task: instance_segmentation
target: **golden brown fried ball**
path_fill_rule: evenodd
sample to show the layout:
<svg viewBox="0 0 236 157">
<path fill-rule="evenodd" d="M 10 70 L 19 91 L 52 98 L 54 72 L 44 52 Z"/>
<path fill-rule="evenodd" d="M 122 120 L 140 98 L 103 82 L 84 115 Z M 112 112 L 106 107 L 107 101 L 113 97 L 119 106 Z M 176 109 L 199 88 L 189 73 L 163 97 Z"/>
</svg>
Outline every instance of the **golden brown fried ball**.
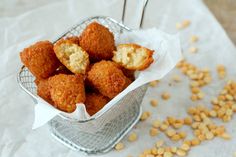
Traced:
<svg viewBox="0 0 236 157">
<path fill-rule="evenodd" d="M 55 54 L 53 50 L 53 45 L 51 42 L 47 41 L 41 41 L 34 44 L 29 47 L 24 49 L 20 54 L 21 61 L 23 62 L 23 63 L 31 72 L 36 78 L 44 79 L 47 78 L 53 74 L 54 72 L 58 67 L 60 63 Z"/>
<path fill-rule="evenodd" d="M 109 29 L 102 25 L 96 22 L 92 22 L 94 23 L 89 24 L 82 33 L 80 37 L 80 45 L 87 53 L 88 51 L 89 57 L 91 62 L 94 62 L 102 60 L 107 60 L 111 59 L 113 55 L 113 51 L 115 50 L 115 45 L 114 38 L 113 34 L 109 31 Z"/>
<path fill-rule="evenodd" d="M 111 61 L 104 61 L 104 60 L 94 64 L 88 74 L 87 78 L 90 84 L 95 88 L 103 95 L 109 98 L 113 98 L 114 97 L 127 87 L 130 82 L 128 81 L 130 81 L 116 65 Z"/>
<path fill-rule="evenodd" d="M 106 97 L 99 93 L 86 93 L 86 99 L 85 103 L 86 109 L 90 116 L 94 115 L 96 113 L 100 110 L 109 102 L 109 98 Z"/>
<path fill-rule="evenodd" d="M 88 69 L 89 61 L 89 56 L 86 51 L 84 51 L 81 47 L 69 40 L 63 39 L 59 41 L 54 45 L 54 50 L 57 57 L 61 62 L 64 66 L 65 66 L 72 72 L 76 74 L 85 74 L 87 67 Z"/>
<path fill-rule="evenodd" d="M 53 104 L 53 102 L 51 98 L 50 91 L 50 87 L 48 79 L 42 79 L 40 80 L 36 79 L 35 81 L 37 85 L 37 94 L 46 101 L 50 104 Z"/>
<path fill-rule="evenodd" d="M 143 70 L 149 67 L 152 62 L 154 61 L 152 57 L 154 51 L 141 46 L 136 44 L 122 44 L 117 46 L 117 51 L 114 51 L 114 55 L 112 59 L 115 62 L 127 69 L 132 70 Z"/>
<path fill-rule="evenodd" d="M 72 37 L 67 37 L 66 40 L 70 41 L 75 44 L 79 45 L 79 37 L 75 36 L 70 36 Z"/>
<path fill-rule="evenodd" d="M 85 101 L 85 94 L 84 83 L 84 79 L 82 75 L 73 75 L 59 74 L 49 78 L 49 83 L 51 88 L 50 91 L 51 97 L 56 107 L 61 110 L 67 112 L 73 112 L 76 108 L 76 103 L 84 103 Z"/>
</svg>

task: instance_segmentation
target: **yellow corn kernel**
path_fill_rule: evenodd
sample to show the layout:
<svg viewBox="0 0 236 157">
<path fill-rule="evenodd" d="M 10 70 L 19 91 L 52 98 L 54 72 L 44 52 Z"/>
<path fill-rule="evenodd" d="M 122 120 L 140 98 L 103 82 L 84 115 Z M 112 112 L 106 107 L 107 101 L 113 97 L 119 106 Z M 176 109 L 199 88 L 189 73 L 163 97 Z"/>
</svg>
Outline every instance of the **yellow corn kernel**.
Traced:
<svg viewBox="0 0 236 157">
<path fill-rule="evenodd" d="M 198 37 L 196 35 L 192 35 L 190 38 L 190 42 L 192 42 L 193 43 L 198 41 Z"/>
<path fill-rule="evenodd" d="M 167 92 L 163 92 L 161 96 L 163 100 L 168 100 L 170 98 L 170 94 Z"/>
<path fill-rule="evenodd" d="M 195 53 L 199 50 L 198 49 L 197 47 L 190 47 L 189 50 L 189 52 L 194 53 Z"/>
<path fill-rule="evenodd" d="M 160 129 L 162 131 L 164 131 L 168 129 L 168 125 L 164 124 L 161 124 Z"/>
<path fill-rule="evenodd" d="M 188 151 L 190 148 L 191 147 L 187 144 L 182 144 L 180 148 L 181 149 L 185 151 Z"/>
<path fill-rule="evenodd" d="M 143 121 L 149 118 L 151 114 L 149 111 L 144 111 L 146 112 L 143 112 L 140 118 L 141 121 Z"/>
<path fill-rule="evenodd" d="M 155 136 L 159 134 L 159 132 L 157 128 L 151 128 L 149 132 L 150 136 Z"/>
<path fill-rule="evenodd" d="M 184 28 L 188 27 L 191 23 L 190 20 L 185 20 L 183 21 L 182 22 L 182 27 Z"/>
<path fill-rule="evenodd" d="M 153 100 L 150 101 L 151 106 L 156 107 L 158 105 L 158 101 L 153 99 Z"/>
<path fill-rule="evenodd" d="M 177 147 L 171 147 L 171 151 L 172 153 L 176 153 L 177 151 Z"/>
<path fill-rule="evenodd" d="M 157 128 L 159 128 L 161 124 L 161 121 L 159 120 L 154 120 L 152 123 L 152 127 Z"/>
<path fill-rule="evenodd" d="M 164 154 L 165 151 L 164 148 L 161 147 L 157 149 L 158 153 L 158 155 L 160 155 Z"/>
<path fill-rule="evenodd" d="M 167 136 L 171 137 L 176 134 L 176 131 L 172 129 L 167 129 L 165 132 Z"/>
<path fill-rule="evenodd" d="M 119 151 L 120 150 L 124 149 L 124 144 L 120 142 L 115 145 L 115 149 Z"/>
<path fill-rule="evenodd" d="M 184 124 L 187 125 L 191 125 L 192 123 L 192 118 L 188 116 L 189 117 L 185 117 L 184 120 Z"/>
<path fill-rule="evenodd" d="M 220 138 L 221 137 L 226 140 L 232 139 L 231 138 L 231 137 L 228 133 L 225 133 L 221 134 Z"/>
<path fill-rule="evenodd" d="M 178 133 L 182 139 L 186 138 L 187 134 L 185 133 L 187 132 L 181 131 Z"/>
<path fill-rule="evenodd" d="M 181 157 L 182 157 L 186 156 L 186 152 L 184 150 L 180 149 L 179 148 L 176 152 L 177 155 Z"/>
<path fill-rule="evenodd" d="M 199 139 L 195 138 L 191 140 L 191 145 L 194 146 L 199 145 L 201 142 Z"/>
<path fill-rule="evenodd" d="M 137 134 L 134 132 L 130 134 L 128 138 L 128 141 L 133 142 L 137 140 Z"/>
<path fill-rule="evenodd" d="M 206 132 L 205 135 L 207 140 L 210 140 L 214 138 L 214 134 L 211 132 Z"/>
<path fill-rule="evenodd" d="M 171 139 L 173 141 L 177 141 L 181 139 L 180 135 L 178 134 L 176 134 L 172 136 Z"/>
</svg>

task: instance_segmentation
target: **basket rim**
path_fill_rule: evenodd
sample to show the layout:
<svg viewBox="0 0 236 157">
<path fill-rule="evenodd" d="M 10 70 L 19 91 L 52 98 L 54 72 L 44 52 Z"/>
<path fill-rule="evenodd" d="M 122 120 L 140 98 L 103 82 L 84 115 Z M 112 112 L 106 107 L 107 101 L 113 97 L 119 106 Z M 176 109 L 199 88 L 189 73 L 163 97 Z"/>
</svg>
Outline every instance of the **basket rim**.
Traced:
<svg viewBox="0 0 236 157">
<path fill-rule="evenodd" d="M 81 20 L 75 24 L 75 25 L 71 27 L 66 31 L 60 35 L 54 41 L 53 39 L 53 43 L 57 42 L 59 40 L 64 37 L 67 33 L 71 31 L 80 25 L 88 21 L 99 19 L 102 19 L 110 21 L 121 27 L 123 29 L 129 31 L 133 30 L 132 29 L 119 22 L 112 18 L 107 16 L 95 16 L 87 18 Z M 90 118 L 83 120 L 74 119 L 70 117 L 65 116 L 66 113 L 67 115 L 68 113 L 61 111 L 63 113 L 60 113 L 57 115 L 64 119 L 71 121 L 75 121 L 79 123 L 84 123 L 97 119 L 107 112 L 112 108 L 112 106 L 103 111 L 103 109 L 98 112 L 90 117 Z M 20 75 L 25 68 L 29 69 L 24 65 L 20 68 L 20 70 L 17 75 L 17 81 L 22 90 L 26 92 L 26 93 L 30 95 L 35 103 L 38 103 L 38 100 L 41 99 L 39 96 L 34 94 L 30 91 L 22 84 Z M 46 100 L 45 103 L 47 103 Z M 59 110 L 56 108 L 55 108 L 55 109 Z M 42 100 L 44 101 L 43 98 Z M 64 112 L 65 114 L 63 114 Z"/>
</svg>

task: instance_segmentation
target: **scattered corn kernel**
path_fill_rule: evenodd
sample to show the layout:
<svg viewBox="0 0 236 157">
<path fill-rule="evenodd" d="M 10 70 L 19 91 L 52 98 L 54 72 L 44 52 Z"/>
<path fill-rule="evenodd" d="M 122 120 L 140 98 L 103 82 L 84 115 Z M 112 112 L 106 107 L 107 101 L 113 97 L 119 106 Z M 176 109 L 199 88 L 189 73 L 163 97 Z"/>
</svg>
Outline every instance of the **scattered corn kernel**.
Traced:
<svg viewBox="0 0 236 157">
<path fill-rule="evenodd" d="M 160 155 L 164 154 L 165 151 L 164 148 L 160 147 L 159 149 L 158 147 L 158 154 Z"/>
<path fill-rule="evenodd" d="M 124 149 L 124 144 L 120 142 L 121 143 L 117 143 L 115 146 L 115 149 L 119 151 L 120 150 Z"/>
<path fill-rule="evenodd" d="M 158 105 L 158 101 L 153 99 L 153 100 L 150 101 L 151 106 L 156 107 Z"/>
<path fill-rule="evenodd" d="M 140 118 L 141 121 L 143 121 L 149 118 L 151 114 L 149 111 L 144 111 L 146 112 L 143 112 Z"/>
<path fill-rule="evenodd" d="M 199 139 L 195 138 L 191 140 L 191 145 L 194 146 L 199 145 L 201 142 Z"/>
<path fill-rule="evenodd" d="M 184 28 L 188 27 L 191 23 L 190 20 L 184 20 L 182 23 L 182 27 Z"/>
<path fill-rule="evenodd" d="M 179 148 L 176 152 L 177 155 L 181 157 L 182 157 L 186 156 L 186 152 L 184 150 L 180 149 Z"/>
<path fill-rule="evenodd" d="M 149 132 L 150 136 L 155 136 L 159 134 L 159 132 L 157 128 L 151 128 Z"/>
<path fill-rule="evenodd" d="M 130 134 L 128 138 L 128 141 L 133 142 L 137 140 L 137 134 L 134 132 Z"/>
<path fill-rule="evenodd" d="M 167 130 L 168 129 L 168 125 L 167 125 L 163 123 L 160 125 L 160 130 L 163 131 Z"/>
<path fill-rule="evenodd" d="M 187 125 L 191 125 L 192 123 L 192 118 L 190 117 L 185 117 L 184 120 L 184 124 Z"/>
<path fill-rule="evenodd" d="M 168 100 L 170 98 L 170 94 L 167 92 L 163 92 L 161 96 L 163 100 Z"/>
<path fill-rule="evenodd" d="M 223 139 L 227 140 L 231 139 L 231 136 L 227 133 L 223 133 L 223 135 L 222 133 L 220 137 L 225 138 Z"/>
<path fill-rule="evenodd" d="M 161 121 L 159 120 L 154 120 L 152 124 L 152 127 L 157 128 L 159 128 L 161 124 Z"/>
<path fill-rule="evenodd" d="M 199 38 L 195 35 L 192 35 L 190 38 L 190 42 L 195 43 L 193 42 L 197 42 Z"/>
<path fill-rule="evenodd" d="M 182 131 L 180 131 L 179 134 L 182 139 L 186 138 L 187 135 L 186 132 Z"/>
<path fill-rule="evenodd" d="M 176 141 L 180 140 L 181 138 L 179 134 L 176 134 L 172 136 L 171 139 L 171 140 Z"/>
<path fill-rule="evenodd" d="M 184 143 L 184 144 L 181 145 L 180 149 L 185 150 L 183 151 L 187 151 L 191 148 L 190 147 L 189 145 Z"/>
<path fill-rule="evenodd" d="M 180 82 L 181 80 L 180 76 L 176 75 L 175 74 L 172 78 L 173 81 L 176 82 Z"/>
<path fill-rule="evenodd" d="M 176 134 L 176 131 L 172 129 L 167 129 L 165 133 L 166 133 L 167 136 L 171 137 Z"/>
</svg>

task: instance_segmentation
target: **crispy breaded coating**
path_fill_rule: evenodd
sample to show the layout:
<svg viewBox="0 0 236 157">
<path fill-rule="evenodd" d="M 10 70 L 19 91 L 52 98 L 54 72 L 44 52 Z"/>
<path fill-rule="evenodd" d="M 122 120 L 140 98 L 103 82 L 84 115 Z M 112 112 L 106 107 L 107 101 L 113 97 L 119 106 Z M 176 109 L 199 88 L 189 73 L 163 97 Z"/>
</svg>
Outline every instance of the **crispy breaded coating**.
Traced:
<svg viewBox="0 0 236 157">
<path fill-rule="evenodd" d="M 109 98 L 113 98 L 114 97 L 127 87 L 130 82 L 128 81 L 130 81 L 116 65 L 111 61 L 104 61 L 104 60 L 94 64 L 91 69 L 88 73 L 87 78 L 90 84 L 95 88 L 103 95 Z"/>
<path fill-rule="evenodd" d="M 109 29 L 102 25 L 96 22 L 92 22 L 94 23 L 89 24 L 82 33 L 80 37 L 80 45 L 83 49 L 89 53 L 89 57 L 91 62 L 94 62 L 102 60 L 107 60 L 111 59 L 113 55 L 113 51 L 115 50 L 115 45 L 114 38 L 113 34 L 109 31 Z"/>
<path fill-rule="evenodd" d="M 36 78 L 44 79 L 49 77 L 50 76 L 51 76 L 58 67 L 60 63 L 55 54 L 53 50 L 53 45 L 51 42 L 47 41 L 40 41 L 24 49 L 20 54 L 21 61 L 23 62 L 23 63 L 30 71 Z"/>
<path fill-rule="evenodd" d="M 51 98 L 50 91 L 50 87 L 48 79 L 42 79 L 40 80 L 36 79 L 35 81 L 37 85 L 37 94 L 46 101 L 50 104 L 53 104 L 53 102 Z"/>
<path fill-rule="evenodd" d="M 69 40 L 63 40 L 65 39 L 58 41 L 54 46 L 54 50 L 56 54 L 56 55 L 63 65 L 64 65 L 72 72 L 76 74 L 85 74 L 87 68 L 89 64 L 89 56 L 86 51 L 84 51 L 81 47 Z"/>
<path fill-rule="evenodd" d="M 70 36 L 72 37 L 67 37 L 66 40 L 70 41 L 75 44 L 79 45 L 79 37 L 75 36 Z"/>
<path fill-rule="evenodd" d="M 100 110 L 108 103 L 110 99 L 106 97 L 99 93 L 86 93 L 86 99 L 85 103 L 86 109 L 90 116 L 94 115 L 96 113 Z"/>
<path fill-rule="evenodd" d="M 132 70 L 143 70 L 149 67 L 152 62 L 154 61 L 152 56 L 154 51 L 141 46 L 136 44 L 122 44 L 117 46 L 117 51 L 114 51 L 114 55 L 112 59 L 115 62 L 127 69 Z"/>
<path fill-rule="evenodd" d="M 67 112 L 73 112 L 76 108 L 76 103 L 84 103 L 85 101 L 85 96 L 84 79 L 82 75 L 73 75 L 59 74 L 49 78 L 50 90 L 51 97 L 54 103 L 55 107 L 56 107 L 61 110 Z"/>
</svg>

